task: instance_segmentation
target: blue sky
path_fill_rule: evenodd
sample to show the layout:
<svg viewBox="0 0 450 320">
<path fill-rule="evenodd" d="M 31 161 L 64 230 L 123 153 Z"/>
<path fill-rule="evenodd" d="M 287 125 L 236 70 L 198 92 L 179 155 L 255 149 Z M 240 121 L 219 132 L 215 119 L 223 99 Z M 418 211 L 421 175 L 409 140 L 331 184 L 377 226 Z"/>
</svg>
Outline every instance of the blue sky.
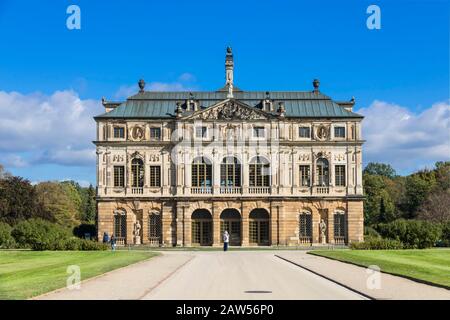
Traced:
<svg viewBox="0 0 450 320">
<path fill-rule="evenodd" d="M 385 136 L 400 131 L 406 135 L 417 126 L 421 127 L 418 145 L 407 137 L 383 150 L 386 145 L 381 139 L 368 146 L 365 160 L 392 162 L 401 173 L 407 173 L 448 156 L 449 76 L 449 1 L 270 1 L 109 1 L 91 0 L 53 1 L 47 0 L 29 1 L 0 0 L 0 93 L 0 117 L 9 121 L 0 132 L 9 142 L 0 143 L 0 153 L 8 170 L 34 181 L 71 178 L 95 183 L 95 164 L 90 156 L 84 157 L 92 146 L 89 142 L 89 136 L 67 126 L 78 125 L 69 121 L 88 121 L 91 115 L 101 112 L 100 98 L 118 99 L 135 90 L 137 80 L 143 77 L 151 88 L 214 90 L 224 85 L 224 49 L 231 44 L 235 55 L 235 84 L 245 90 L 310 90 L 312 78 L 320 78 L 322 92 L 338 100 L 347 100 L 355 95 L 357 106 L 369 119 L 366 139 L 380 139 L 377 130 L 384 129 L 384 122 L 380 115 L 405 119 L 406 123 L 400 127 L 394 121 Z M 57 131 L 58 147 L 48 140 L 55 122 L 42 120 L 49 128 L 40 129 L 32 119 L 52 119 L 39 113 L 22 123 L 16 114 L 35 113 L 37 108 L 48 103 L 55 119 L 66 117 L 67 122 Z M 367 8 L 372 3 L 381 8 L 381 30 L 369 30 L 366 26 Z M 67 8 L 72 3 L 81 8 L 81 30 L 66 29 Z M 34 142 L 22 133 L 8 133 L 5 128 L 15 121 L 29 127 L 27 132 L 38 137 Z M 78 112 L 76 116 L 60 109 L 71 103 Z M 431 133 L 430 126 L 441 132 L 431 140 L 423 137 Z M 392 154 L 398 145 L 407 153 Z M 92 128 L 86 123 L 86 129 L 94 140 Z M 409 158 L 406 164 L 398 160 L 405 155 Z M 436 145 L 435 139 L 441 139 L 441 145 Z M 67 160 L 64 155 L 72 156 L 73 161 Z"/>
</svg>

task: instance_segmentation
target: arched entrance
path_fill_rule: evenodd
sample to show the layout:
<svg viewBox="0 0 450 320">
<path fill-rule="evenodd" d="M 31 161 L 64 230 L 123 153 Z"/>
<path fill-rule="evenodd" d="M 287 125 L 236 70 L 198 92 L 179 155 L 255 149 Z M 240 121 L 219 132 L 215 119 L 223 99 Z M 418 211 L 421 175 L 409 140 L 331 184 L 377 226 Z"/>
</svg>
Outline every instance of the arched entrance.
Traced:
<svg viewBox="0 0 450 320">
<path fill-rule="evenodd" d="M 192 239 L 192 245 L 211 246 L 213 242 L 213 229 L 212 218 L 211 214 L 208 210 L 204 209 L 198 209 L 193 212 L 191 219 L 192 219 L 191 225 Z"/>
<path fill-rule="evenodd" d="M 259 208 L 251 211 L 249 217 L 249 244 L 265 245 L 270 245 L 269 237 L 269 233 L 270 219 L 269 214 L 266 209 Z"/>
<path fill-rule="evenodd" d="M 241 216 L 238 210 L 234 209 L 226 209 L 221 213 L 220 218 L 221 242 L 223 242 L 223 238 L 222 235 L 226 229 L 230 235 L 230 240 L 229 245 L 234 246 L 240 246 L 242 237 L 241 236 Z"/>
</svg>

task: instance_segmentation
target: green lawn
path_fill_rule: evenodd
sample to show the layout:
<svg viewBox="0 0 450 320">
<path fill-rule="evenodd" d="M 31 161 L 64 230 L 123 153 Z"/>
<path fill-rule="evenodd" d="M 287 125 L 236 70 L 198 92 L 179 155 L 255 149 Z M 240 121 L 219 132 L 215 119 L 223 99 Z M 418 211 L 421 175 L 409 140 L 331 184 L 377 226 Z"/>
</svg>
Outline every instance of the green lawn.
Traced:
<svg viewBox="0 0 450 320">
<path fill-rule="evenodd" d="M 363 266 L 376 265 L 380 267 L 382 272 L 385 272 L 408 277 L 444 286 L 450 288 L 450 249 L 424 249 L 422 250 L 336 250 L 332 251 L 328 250 L 319 250 L 307 252 L 311 254 L 322 256 Z"/>
<path fill-rule="evenodd" d="M 25 299 L 31 297 L 66 286 L 66 281 L 69 274 L 66 272 L 69 265 L 79 265 L 81 272 L 81 281 L 85 279 L 143 260 L 153 257 L 158 254 L 153 252 L 139 251 L 130 252 L 126 251 L 115 252 L 109 251 L 6 251 L 0 251 L 0 299 Z"/>
</svg>

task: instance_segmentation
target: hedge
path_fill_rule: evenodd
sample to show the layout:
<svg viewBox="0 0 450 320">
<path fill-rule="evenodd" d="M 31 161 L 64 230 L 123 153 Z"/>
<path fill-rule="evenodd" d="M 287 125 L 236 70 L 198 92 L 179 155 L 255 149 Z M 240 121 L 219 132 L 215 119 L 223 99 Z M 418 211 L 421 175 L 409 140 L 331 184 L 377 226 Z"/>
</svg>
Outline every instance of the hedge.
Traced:
<svg viewBox="0 0 450 320">
<path fill-rule="evenodd" d="M 351 249 L 360 250 L 386 250 L 403 249 L 404 245 L 399 241 L 398 240 L 386 239 L 375 237 L 367 236 L 364 242 L 356 243 L 358 242 L 351 243 L 350 246 Z"/>
</svg>

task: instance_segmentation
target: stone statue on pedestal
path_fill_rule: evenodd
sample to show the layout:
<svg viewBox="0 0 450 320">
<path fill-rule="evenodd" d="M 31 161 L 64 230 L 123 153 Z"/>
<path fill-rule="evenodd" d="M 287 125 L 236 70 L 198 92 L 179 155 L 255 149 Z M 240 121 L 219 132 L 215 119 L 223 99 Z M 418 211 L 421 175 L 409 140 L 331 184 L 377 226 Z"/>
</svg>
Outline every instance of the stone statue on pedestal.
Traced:
<svg viewBox="0 0 450 320">
<path fill-rule="evenodd" d="M 140 234 L 141 226 L 139 222 L 139 220 L 137 220 L 134 226 L 134 243 L 138 245 L 141 244 L 141 238 Z"/>
<path fill-rule="evenodd" d="M 321 219 L 321 221 L 319 225 L 321 239 L 321 243 L 324 244 L 326 243 L 326 229 L 327 227 L 325 222 L 324 219 Z"/>
</svg>

